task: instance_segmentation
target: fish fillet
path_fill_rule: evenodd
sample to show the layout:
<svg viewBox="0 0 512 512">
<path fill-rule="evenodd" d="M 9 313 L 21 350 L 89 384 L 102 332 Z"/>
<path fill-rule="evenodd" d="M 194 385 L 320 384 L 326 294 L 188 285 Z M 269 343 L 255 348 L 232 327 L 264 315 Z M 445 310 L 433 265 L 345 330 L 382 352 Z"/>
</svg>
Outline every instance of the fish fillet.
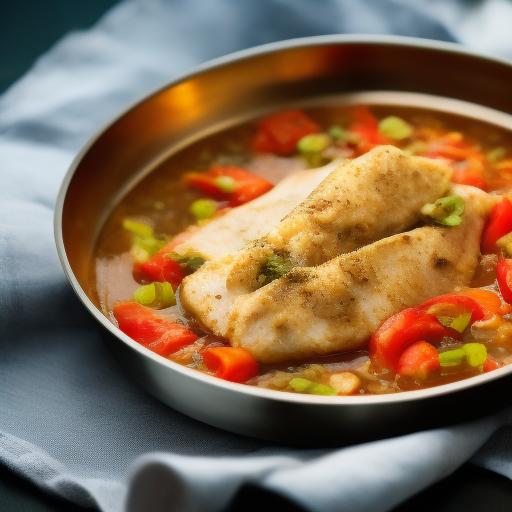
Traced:
<svg viewBox="0 0 512 512">
<path fill-rule="evenodd" d="M 235 252 L 251 241 L 264 235 L 284 217 L 303 201 L 342 161 L 338 160 L 318 169 L 299 171 L 285 178 L 267 193 L 245 204 L 233 209 L 196 230 L 194 235 L 188 240 L 174 249 L 177 254 L 183 257 L 198 256 L 206 260 L 216 259 Z"/>
<path fill-rule="evenodd" d="M 451 169 L 442 163 L 424 158 L 408 156 L 396 148 L 389 146 L 381 146 L 358 158 L 341 165 L 331 172 L 305 200 L 271 230 L 268 226 L 269 233 L 238 251 L 229 254 L 223 258 L 207 262 L 195 273 L 185 279 L 182 284 L 180 294 L 183 307 L 219 336 L 226 336 L 230 307 L 237 296 L 253 292 L 259 286 L 258 281 L 262 266 L 274 254 L 284 254 L 293 266 L 309 267 L 319 265 L 330 259 L 411 227 L 419 221 L 421 208 L 424 204 L 433 202 L 445 193 L 450 183 Z M 250 225 L 252 218 L 244 218 L 239 221 Z"/>
<path fill-rule="evenodd" d="M 232 345 L 246 347 L 259 362 L 272 363 L 318 355 L 352 350 L 361 346 L 387 318 L 406 308 L 416 306 L 430 298 L 453 291 L 455 287 L 469 284 L 477 265 L 480 252 L 480 239 L 485 218 L 495 201 L 493 197 L 475 188 L 457 185 L 449 193 L 463 197 L 466 205 L 462 223 L 456 227 L 426 226 L 386 238 L 348 254 L 339 256 L 320 266 L 294 269 L 287 274 L 255 292 L 237 297 L 231 306 L 226 335 Z"/>
</svg>

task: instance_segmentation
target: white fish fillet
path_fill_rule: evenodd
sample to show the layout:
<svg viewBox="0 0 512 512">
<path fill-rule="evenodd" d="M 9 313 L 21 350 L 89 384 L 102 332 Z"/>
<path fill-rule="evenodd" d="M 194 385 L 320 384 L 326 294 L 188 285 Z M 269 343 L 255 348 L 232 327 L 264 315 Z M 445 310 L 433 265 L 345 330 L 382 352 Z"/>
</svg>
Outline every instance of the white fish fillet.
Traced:
<svg viewBox="0 0 512 512">
<path fill-rule="evenodd" d="M 295 266 L 316 266 L 340 254 L 346 253 L 384 237 L 411 227 L 420 219 L 420 209 L 424 204 L 433 202 L 444 194 L 450 183 L 451 169 L 442 163 L 419 157 L 409 157 L 399 150 L 390 146 L 381 146 L 354 160 L 337 167 L 304 201 L 270 231 L 268 235 L 219 260 L 209 261 L 195 273 L 184 280 L 181 287 L 180 297 L 184 308 L 217 334 L 223 336 L 227 334 L 229 311 L 236 296 L 253 292 L 258 286 L 257 280 L 263 265 L 270 255 L 283 252 Z M 251 223 L 247 217 L 239 222 Z"/>
<path fill-rule="evenodd" d="M 495 201 L 493 197 L 475 188 L 454 185 L 451 193 L 463 197 L 467 206 L 462 223 L 456 227 L 426 226 L 386 238 L 348 254 L 339 256 L 320 266 L 294 269 L 287 274 L 255 292 L 237 297 L 231 306 L 226 335 L 232 345 L 246 347 L 259 362 L 271 363 L 329 353 L 348 351 L 360 347 L 387 318 L 406 308 L 415 306 L 430 298 L 453 291 L 455 287 L 469 284 L 477 265 L 480 252 L 480 239 L 485 218 Z"/>
<path fill-rule="evenodd" d="M 222 257 L 235 252 L 251 241 L 264 235 L 284 217 L 303 201 L 332 171 L 340 165 L 341 161 L 335 161 L 325 166 L 317 169 L 299 171 L 285 178 L 267 193 L 218 217 L 202 227 L 197 229 L 191 238 L 174 249 L 177 254 L 184 257 L 191 256 L 199 256 L 206 260 L 210 260 Z"/>
</svg>

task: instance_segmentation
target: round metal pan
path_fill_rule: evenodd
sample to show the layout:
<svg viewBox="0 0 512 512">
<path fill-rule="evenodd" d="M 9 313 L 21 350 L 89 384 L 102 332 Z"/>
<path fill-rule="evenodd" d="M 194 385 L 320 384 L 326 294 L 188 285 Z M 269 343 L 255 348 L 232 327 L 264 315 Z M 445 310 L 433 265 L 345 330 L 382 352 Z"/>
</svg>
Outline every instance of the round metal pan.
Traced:
<svg viewBox="0 0 512 512">
<path fill-rule="evenodd" d="M 63 267 L 77 295 L 97 321 L 111 349 L 132 376 L 153 395 L 170 406 L 192 417 L 223 429 L 276 442 L 314 446 L 347 444 L 396 435 L 462 421 L 493 412 L 510 403 L 508 389 L 512 382 L 512 365 L 471 379 L 435 388 L 382 396 L 328 397 L 293 394 L 261 389 L 223 381 L 181 366 L 152 353 L 118 330 L 101 312 L 95 296 L 92 278 L 92 260 L 95 243 L 105 219 L 122 196 L 160 161 L 198 138 L 256 116 L 291 105 L 313 104 L 334 97 L 344 98 L 367 93 L 422 107 L 426 97 L 431 104 L 474 117 L 481 117 L 503 125 L 510 123 L 512 64 L 477 54 L 457 45 L 400 37 L 354 36 L 323 36 L 272 44 L 234 54 L 201 66 L 134 105 L 92 138 L 75 159 L 64 180 L 57 201 L 55 216 L 56 243 Z"/>
</svg>

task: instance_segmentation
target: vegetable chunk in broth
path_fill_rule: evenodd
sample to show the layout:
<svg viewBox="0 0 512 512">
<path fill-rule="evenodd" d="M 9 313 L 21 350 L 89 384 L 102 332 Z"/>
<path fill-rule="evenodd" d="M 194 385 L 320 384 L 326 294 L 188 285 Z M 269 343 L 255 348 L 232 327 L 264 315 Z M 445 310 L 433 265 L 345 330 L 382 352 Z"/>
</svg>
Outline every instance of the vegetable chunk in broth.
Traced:
<svg viewBox="0 0 512 512">
<path fill-rule="evenodd" d="M 130 191 L 110 215 L 98 239 L 93 272 L 97 298 L 105 315 L 130 337 L 148 349 L 179 364 L 224 380 L 288 392 L 330 396 L 394 393 L 445 384 L 495 370 L 512 362 L 512 134 L 503 128 L 455 115 L 408 107 L 357 105 L 284 110 L 200 140 L 167 159 Z"/>
</svg>

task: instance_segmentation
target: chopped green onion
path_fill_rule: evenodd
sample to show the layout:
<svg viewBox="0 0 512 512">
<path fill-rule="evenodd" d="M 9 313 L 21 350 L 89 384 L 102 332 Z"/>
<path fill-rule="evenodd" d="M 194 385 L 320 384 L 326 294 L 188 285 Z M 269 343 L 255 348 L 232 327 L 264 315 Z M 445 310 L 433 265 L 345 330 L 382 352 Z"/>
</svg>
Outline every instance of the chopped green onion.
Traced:
<svg viewBox="0 0 512 512">
<path fill-rule="evenodd" d="M 459 225 L 462 221 L 461 216 L 465 209 L 465 204 L 463 199 L 457 196 L 451 196 L 438 199 L 434 204 L 427 204 L 422 207 L 421 212 L 422 214 L 430 217 L 436 222 L 442 225 L 453 227 Z"/>
<path fill-rule="evenodd" d="M 468 364 L 473 367 L 479 366 L 483 364 L 487 358 L 487 351 L 485 345 L 478 343 L 466 343 L 461 348 L 440 353 L 439 356 L 440 366 L 443 367 L 458 366 L 462 361 L 464 357 L 465 357 Z"/>
<path fill-rule="evenodd" d="M 508 257 L 512 256 L 512 232 L 511 232 L 497 240 L 496 245 L 498 248 L 502 249 L 506 252 Z"/>
<path fill-rule="evenodd" d="M 137 237 L 134 244 L 143 250 L 145 250 L 151 257 L 162 248 L 165 246 L 165 242 L 157 239 L 153 237 L 144 238 L 140 237 Z"/>
<path fill-rule="evenodd" d="M 297 149 L 302 153 L 312 153 L 321 152 L 329 146 L 331 142 L 331 138 L 328 134 L 324 133 L 319 133 L 317 134 L 310 134 L 303 137 L 297 142 Z"/>
<path fill-rule="evenodd" d="M 399 117 L 395 116 L 389 116 L 380 121 L 378 128 L 379 132 L 384 135 L 396 140 L 401 140 L 410 137 L 413 131 L 412 126 L 405 121 Z"/>
<path fill-rule="evenodd" d="M 506 149 L 503 147 L 496 147 L 488 152 L 486 156 L 489 161 L 494 161 L 498 160 L 502 158 L 506 155 Z"/>
<path fill-rule="evenodd" d="M 144 238 L 148 238 L 153 236 L 153 228 L 145 223 L 133 221 L 129 219 L 124 219 L 123 224 L 123 228 L 139 236 Z"/>
<path fill-rule="evenodd" d="M 468 364 L 473 367 L 479 366 L 483 364 L 487 358 L 487 351 L 485 345 L 478 343 L 468 343 L 462 346 L 465 353 Z"/>
<path fill-rule="evenodd" d="M 356 133 L 346 130 L 338 125 L 334 125 L 328 129 L 328 135 L 334 140 L 348 143 L 353 144 L 357 144 L 360 140 L 360 135 Z"/>
<path fill-rule="evenodd" d="M 448 326 L 456 330 L 461 333 L 465 330 L 469 323 L 471 319 L 471 314 L 472 313 L 469 312 L 462 314 L 453 319 Z"/>
<path fill-rule="evenodd" d="M 302 378 L 297 378 L 290 379 L 289 385 L 296 391 L 301 393 L 321 395 L 324 396 L 333 396 L 338 394 L 334 388 Z"/>
<path fill-rule="evenodd" d="M 214 183 L 222 192 L 229 193 L 231 193 L 235 191 L 236 187 L 236 182 L 233 177 L 229 176 L 219 176 L 213 179 Z"/>
<path fill-rule="evenodd" d="M 448 367 L 460 365 L 462 361 L 466 354 L 463 348 L 459 348 L 461 349 L 456 349 L 443 352 L 439 354 L 440 367 Z"/>
<path fill-rule="evenodd" d="M 198 199 L 191 204 L 189 208 L 189 212 L 196 218 L 196 221 L 204 220 L 210 218 L 216 211 L 218 206 L 218 202 L 214 200 L 210 199 Z"/>
<path fill-rule="evenodd" d="M 188 256 L 183 257 L 175 253 L 170 253 L 169 256 L 172 260 L 178 262 L 181 267 L 189 267 L 193 271 L 198 270 L 205 262 L 204 258 L 197 256 Z"/>
<path fill-rule="evenodd" d="M 284 275 L 291 270 L 292 266 L 291 262 L 283 257 L 276 254 L 273 254 L 268 257 L 267 261 L 263 264 L 261 268 L 261 272 L 257 279 L 259 284 L 262 286 L 268 284 L 274 280 L 279 278 Z"/>
<path fill-rule="evenodd" d="M 167 282 L 156 282 L 139 287 L 134 293 L 132 298 L 134 302 L 150 307 L 159 309 L 174 306 L 176 303 L 175 295 L 171 284 Z"/>
</svg>

